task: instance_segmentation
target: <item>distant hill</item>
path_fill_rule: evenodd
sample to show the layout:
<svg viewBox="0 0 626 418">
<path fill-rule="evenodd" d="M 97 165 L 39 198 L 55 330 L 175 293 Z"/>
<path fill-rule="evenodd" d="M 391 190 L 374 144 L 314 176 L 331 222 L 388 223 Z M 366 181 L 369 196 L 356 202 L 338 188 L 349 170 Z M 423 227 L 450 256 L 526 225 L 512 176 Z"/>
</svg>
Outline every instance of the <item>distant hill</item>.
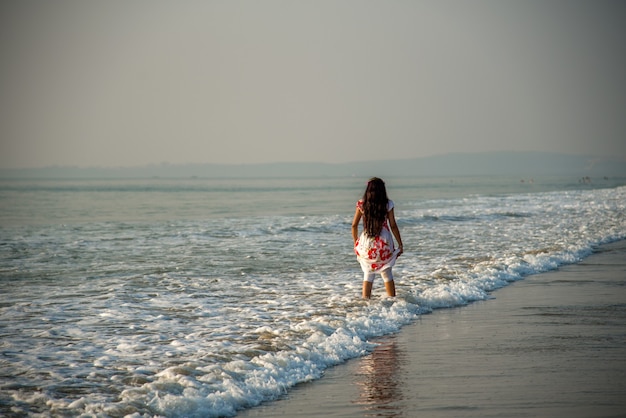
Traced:
<svg viewBox="0 0 626 418">
<path fill-rule="evenodd" d="M 8 169 L 0 170 L 0 178 L 150 178 L 154 177 L 173 178 L 187 178 L 191 177 L 208 178 L 291 177 L 340 177 L 351 176 L 368 177 L 374 175 L 384 177 L 423 176 L 493 176 L 502 175 L 529 178 L 542 176 L 613 177 L 626 177 L 626 158 L 602 158 L 554 153 L 528 152 L 492 152 L 490 153 L 454 153 L 421 158 L 395 160 L 367 161 L 335 164 L 321 163 L 302 163 L 294 162 L 259 164 L 186 164 L 182 165 L 170 164 L 151 165 L 138 167 L 103 168 L 55 167 L 32 169 Z"/>
</svg>

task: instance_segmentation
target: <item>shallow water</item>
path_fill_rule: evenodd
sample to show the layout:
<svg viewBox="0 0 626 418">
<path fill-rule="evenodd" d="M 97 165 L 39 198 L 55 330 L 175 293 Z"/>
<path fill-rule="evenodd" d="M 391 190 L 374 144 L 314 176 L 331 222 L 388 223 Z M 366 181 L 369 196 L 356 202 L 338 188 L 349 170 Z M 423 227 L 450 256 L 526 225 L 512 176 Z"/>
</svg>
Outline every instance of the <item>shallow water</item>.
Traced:
<svg viewBox="0 0 626 418">
<path fill-rule="evenodd" d="M 1 181 L 0 189 L 0 414 L 40 413 L 46 415 L 226 416 L 276 397 L 295 384 L 320 377 L 325 368 L 372 351 L 371 338 L 392 333 L 432 309 L 457 306 L 488 298 L 490 291 L 529 275 L 581 260 L 599 244 L 626 238 L 626 188 L 617 180 L 590 186 L 562 179 L 537 179 L 531 184 L 509 179 L 387 179 L 389 194 L 394 201 L 406 251 L 394 269 L 398 292 L 396 300 L 384 297 L 380 279 L 375 282 L 373 301 L 360 300 L 361 274 L 351 248 L 350 223 L 365 181 L 363 179 L 165 180 Z"/>
</svg>

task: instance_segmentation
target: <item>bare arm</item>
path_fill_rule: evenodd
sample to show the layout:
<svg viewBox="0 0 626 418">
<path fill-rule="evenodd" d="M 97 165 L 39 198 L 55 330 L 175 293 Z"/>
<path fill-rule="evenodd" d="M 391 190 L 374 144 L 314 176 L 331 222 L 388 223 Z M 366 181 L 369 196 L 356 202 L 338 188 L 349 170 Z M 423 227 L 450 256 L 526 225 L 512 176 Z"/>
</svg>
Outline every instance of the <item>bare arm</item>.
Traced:
<svg viewBox="0 0 626 418">
<path fill-rule="evenodd" d="M 357 208 L 355 212 L 352 224 L 352 233 L 353 241 L 355 245 L 359 237 L 358 228 L 358 226 L 362 216 L 361 211 Z"/>
<path fill-rule="evenodd" d="M 403 246 L 400 232 L 395 219 L 394 209 L 392 208 L 388 213 L 388 218 L 390 227 L 393 234 L 397 242 L 399 247 L 399 251 L 398 256 L 400 256 L 403 252 Z"/>
</svg>

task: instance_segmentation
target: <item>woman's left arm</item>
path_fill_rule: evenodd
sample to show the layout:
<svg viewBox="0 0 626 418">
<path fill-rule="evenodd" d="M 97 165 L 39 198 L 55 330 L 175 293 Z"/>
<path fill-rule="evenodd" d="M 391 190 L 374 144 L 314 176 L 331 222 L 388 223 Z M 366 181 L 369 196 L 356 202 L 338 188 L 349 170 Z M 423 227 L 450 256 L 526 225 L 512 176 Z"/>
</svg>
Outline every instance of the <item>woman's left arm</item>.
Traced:
<svg viewBox="0 0 626 418">
<path fill-rule="evenodd" d="M 358 230 L 358 226 L 362 216 L 361 212 L 358 207 L 355 212 L 352 224 L 352 235 L 354 244 L 356 247 L 356 241 L 357 243 L 359 237 Z"/>
<path fill-rule="evenodd" d="M 394 236 L 397 242 L 399 247 L 399 251 L 398 256 L 400 256 L 403 252 L 403 245 L 401 235 L 395 219 L 394 209 L 392 208 L 388 213 L 388 215 L 389 225 Z"/>
</svg>

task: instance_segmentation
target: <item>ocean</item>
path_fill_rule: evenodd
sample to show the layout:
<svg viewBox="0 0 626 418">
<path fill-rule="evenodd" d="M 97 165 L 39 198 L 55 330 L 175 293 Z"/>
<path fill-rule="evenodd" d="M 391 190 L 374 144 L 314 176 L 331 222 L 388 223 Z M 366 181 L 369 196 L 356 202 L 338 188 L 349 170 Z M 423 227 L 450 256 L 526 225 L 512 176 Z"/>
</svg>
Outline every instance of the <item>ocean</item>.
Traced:
<svg viewBox="0 0 626 418">
<path fill-rule="evenodd" d="M 455 307 L 490 298 L 490 292 L 531 275 L 580 261 L 601 244 L 626 239 L 626 179 L 518 178 L 494 177 L 456 178 L 385 178 L 390 198 L 394 200 L 405 251 L 394 268 L 398 297 L 386 298 L 381 278 L 375 280 L 372 300 L 360 299 L 362 274 L 353 252 L 350 228 L 356 202 L 362 195 L 367 178 L 255 179 L 130 179 L 0 180 L 0 416 L 227 417 L 283 395 L 296 384 L 321 378 L 327 368 L 373 351 L 377 337 L 391 334 L 435 309 Z"/>
</svg>

